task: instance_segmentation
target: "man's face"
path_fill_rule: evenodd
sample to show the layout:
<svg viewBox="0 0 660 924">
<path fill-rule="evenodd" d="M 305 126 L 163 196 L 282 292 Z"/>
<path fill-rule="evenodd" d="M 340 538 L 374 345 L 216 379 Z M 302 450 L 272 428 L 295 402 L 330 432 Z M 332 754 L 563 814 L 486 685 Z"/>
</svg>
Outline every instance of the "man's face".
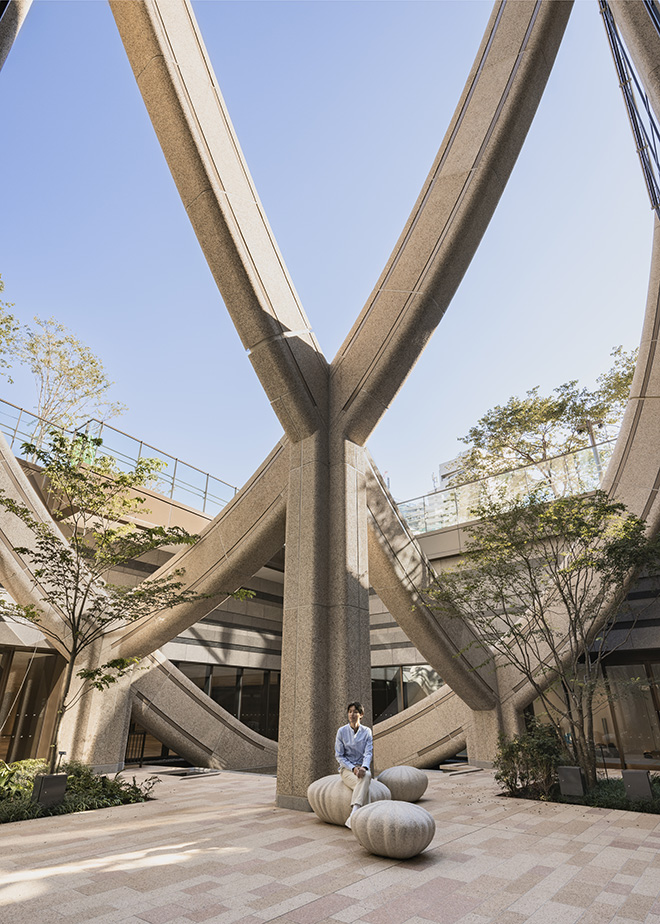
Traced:
<svg viewBox="0 0 660 924">
<path fill-rule="evenodd" d="M 348 710 L 348 721 L 352 728 L 357 728 L 360 723 L 361 715 L 359 711 L 352 705 Z"/>
</svg>

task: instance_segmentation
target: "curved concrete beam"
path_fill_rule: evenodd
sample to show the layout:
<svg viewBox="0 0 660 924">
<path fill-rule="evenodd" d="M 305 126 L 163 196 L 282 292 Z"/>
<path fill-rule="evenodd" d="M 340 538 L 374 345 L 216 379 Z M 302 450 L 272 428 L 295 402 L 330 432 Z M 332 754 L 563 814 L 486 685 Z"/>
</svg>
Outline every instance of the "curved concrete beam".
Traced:
<svg viewBox="0 0 660 924">
<path fill-rule="evenodd" d="M 441 624 L 432 609 L 426 605 L 422 591 L 432 583 L 433 571 L 417 543 L 405 525 L 370 456 L 367 473 L 367 504 L 369 512 L 369 543 L 368 548 L 370 581 L 387 609 L 426 660 L 459 695 L 471 709 L 488 710 L 495 708 L 497 701 L 497 682 L 493 665 L 484 663 L 483 647 L 475 633 L 460 618 Z"/>
<path fill-rule="evenodd" d="M 660 36 L 654 26 L 645 5 L 639 0 L 608 0 L 613 13 L 617 27 L 629 51 L 656 116 L 660 120 Z"/>
<path fill-rule="evenodd" d="M 0 71 L 3 66 L 31 5 L 32 0 L 10 0 L 9 4 L 0 18 Z"/>
<path fill-rule="evenodd" d="M 655 216 L 652 258 L 648 293 L 638 358 L 629 398 L 622 424 L 613 454 L 603 479 L 602 488 L 617 500 L 623 502 L 635 514 L 646 519 L 652 532 L 656 533 L 660 527 L 660 504 L 658 496 L 660 489 L 660 461 L 657 448 L 660 444 L 660 351 L 657 346 L 660 329 L 660 221 Z"/>
<path fill-rule="evenodd" d="M 196 545 L 182 550 L 148 580 L 164 576 L 176 569 L 184 569 L 183 579 L 187 587 L 200 593 L 219 595 L 212 601 L 203 598 L 156 614 L 117 631 L 113 647 L 118 648 L 120 657 L 143 656 L 159 648 L 201 619 L 230 593 L 242 586 L 281 549 L 285 542 L 286 509 L 289 463 L 289 444 L 284 440 L 278 444 L 265 461 L 232 500 L 204 530 Z"/>
<path fill-rule="evenodd" d="M 295 441 L 313 433 L 327 416 L 327 363 L 312 332 L 266 218 L 221 95 L 189 2 L 172 2 L 168 0 L 111 0 L 111 8 L 141 93 L 183 203 L 228 310 L 260 380 L 287 435 Z"/>
<path fill-rule="evenodd" d="M 472 722 L 469 707 L 448 687 L 443 687 L 430 696 L 389 719 L 377 724 L 374 729 L 374 761 L 377 773 L 393 765 L 408 765 L 420 768 L 429 768 L 455 755 L 465 747 Z"/>
<path fill-rule="evenodd" d="M 274 771 L 277 761 L 277 743 L 254 732 L 219 706 L 179 671 L 158 651 L 145 660 L 149 669 L 138 676 L 131 686 L 134 714 L 139 723 L 162 742 L 195 766 L 235 769 Z"/>
<path fill-rule="evenodd" d="M 30 564 L 14 550 L 18 547 L 29 547 L 33 545 L 34 535 L 18 517 L 2 512 L 0 519 L 0 581 L 16 603 L 26 605 L 42 599 L 41 584 L 32 572 Z M 37 522 L 46 524 L 65 541 L 57 525 L 36 491 L 32 487 L 8 445 L 4 436 L 0 431 L 0 489 L 6 497 L 28 508 Z M 52 630 L 55 635 L 66 639 L 68 632 L 64 621 L 57 610 L 51 608 L 42 614 L 42 628 Z M 66 648 L 55 640 L 51 640 L 57 651 L 66 656 Z"/>
<path fill-rule="evenodd" d="M 406 226 L 367 303 L 331 365 L 332 419 L 342 416 L 345 436 L 363 446 L 394 398 L 439 323 L 465 273 L 497 205 L 523 143 L 548 79 L 571 10 L 572 2 L 519 0 L 498 0 L 452 122 Z"/>
<path fill-rule="evenodd" d="M 660 221 L 655 217 L 654 222 L 654 240 L 648 294 L 638 359 L 628 402 L 616 445 L 603 479 L 602 487 L 611 497 L 625 504 L 631 512 L 647 520 L 649 531 L 655 535 L 660 529 L 660 461 L 657 448 L 660 444 L 660 351 L 657 346 L 660 329 Z M 536 693 L 530 684 L 509 666 L 501 665 L 499 671 L 502 709 L 505 716 L 513 716 L 534 700 Z"/>
</svg>

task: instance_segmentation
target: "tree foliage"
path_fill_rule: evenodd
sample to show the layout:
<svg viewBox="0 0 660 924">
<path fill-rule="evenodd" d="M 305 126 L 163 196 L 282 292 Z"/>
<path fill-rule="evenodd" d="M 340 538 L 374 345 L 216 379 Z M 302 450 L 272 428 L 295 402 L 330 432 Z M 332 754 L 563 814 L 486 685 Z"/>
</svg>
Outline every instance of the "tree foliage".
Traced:
<svg viewBox="0 0 660 924">
<path fill-rule="evenodd" d="M 596 430 L 606 436 L 607 429 L 618 424 L 626 404 L 638 351 L 625 352 L 620 345 L 610 353 L 614 360 L 612 368 L 598 378 L 596 388 L 592 390 L 580 386 L 576 379 L 557 387 L 550 395 L 542 395 L 538 386 L 529 390 L 523 398 L 513 396 L 508 401 L 489 410 L 462 440 L 469 448 L 460 456 L 460 468 L 451 480 L 455 484 L 477 480 L 504 473 L 523 466 L 534 466 L 547 485 L 555 486 L 550 459 L 589 446 Z"/>
<path fill-rule="evenodd" d="M 648 538 L 644 522 L 599 490 L 596 494 L 555 498 L 546 491 L 524 497 L 489 499 L 473 512 L 478 519 L 470 526 L 467 552 L 455 569 L 441 573 L 429 590 L 431 605 L 443 617 L 467 620 L 478 630 L 484 661 L 494 661 L 497 666 L 512 665 L 531 685 L 560 734 L 562 720 L 569 729 L 573 757 L 592 786 L 596 779 L 593 708 L 601 660 L 611 650 L 610 639 L 616 616 L 624 604 L 629 580 L 640 568 L 654 567 L 660 550 L 659 540 Z M 552 691 L 558 688 L 566 697 L 555 697 Z"/>
<path fill-rule="evenodd" d="M 12 381 L 7 371 L 11 368 L 11 359 L 14 358 L 16 349 L 20 341 L 20 325 L 15 316 L 11 314 L 12 305 L 0 300 L 0 375 L 7 375 L 9 381 Z M 4 283 L 0 275 L 0 293 L 4 291 Z"/>
<path fill-rule="evenodd" d="M 30 370 L 34 378 L 37 390 L 36 415 L 44 420 L 32 436 L 33 442 L 40 446 L 50 426 L 70 431 L 91 415 L 105 421 L 126 411 L 125 405 L 110 401 L 107 394 L 113 383 L 108 377 L 101 361 L 88 346 L 52 317 L 45 320 L 35 316 L 33 326 L 24 326 L 16 351 L 18 357 Z"/>
<path fill-rule="evenodd" d="M 101 453 L 102 440 L 80 436 L 73 440 L 54 432 L 46 449 L 31 443 L 23 447 L 42 467 L 50 492 L 50 505 L 61 532 L 53 522 L 39 522 L 28 508 L 0 492 L 0 508 L 24 522 L 32 536 L 30 544 L 14 550 L 28 562 L 34 579 L 34 602 L 24 605 L 0 601 L 0 616 L 24 619 L 36 625 L 65 656 L 67 663 L 50 755 L 51 769 L 55 766 L 59 729 L 63 715 L 90 689 L 105 689 L 131 670 L 138 658 L 113 659 L 103 664 L 80 667 L 81 657 L 114 629 L 166 609 L 206 596 L 185 588 L 182 570 L 173 570 L 161 577 L 151 577 L 134 587 L 113 585 L 107 581 L 110 573 L 149 552 L 171 546 L 191 545 L 198 539 L 179 527 L 137 526 L 133 519 L 144 508 L 145 498 L 138 493 L 158 470 L 160 461 L 141 458 L 132 472 L 120 471 L 115 460 Z M 70 697 L 74 675 L 82 681 L 75 693 Z M 243 599 L 252 593 L 241 589 L 233 595 Z"/>
<path fill-rule="evenodd" d="M 33 376 L 37 393 L 34 409 L 37 416 L 43 419 L 32 435 L 32 441 L 40 446 L 47 435 L 49 426 L 71 431 L 91 417 L 106 421 L 125 412 L 126 408 L 123 404 L 110 400 L 108 393 L 113 384 L 109 378 L 99 357 L 67 328 L 52 317 L 45 320 L 35 315 L 32 325 L 22 324 L 12 312 L 13 305 L 0 300 L 0 375 L 5 375 L 12 382 L 9 371 L 15 363 L 28 367 Z M 4 284 L 0 276 L 0 294 L 4 289 Z"/>
<path fill-rule="evenodd" d="M 525 732 L 508 740 L 503 735 L 499 736 L 498 751 L 493 764 L 495 771 L 495 779 L 503 785 L 510 795 L 525 798 L 550 799 L 556 786 L 559 766 L 566 760 L 563 739 L 552 725 L 543 724 L 532 718 Z"/>
</svg>

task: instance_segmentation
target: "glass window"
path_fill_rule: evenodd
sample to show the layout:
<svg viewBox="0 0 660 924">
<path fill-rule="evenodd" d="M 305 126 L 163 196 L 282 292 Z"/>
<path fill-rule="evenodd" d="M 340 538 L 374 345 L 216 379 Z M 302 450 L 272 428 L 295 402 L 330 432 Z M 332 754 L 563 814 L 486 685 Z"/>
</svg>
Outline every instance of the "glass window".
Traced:
<svg viewBox="0 0 660 924">
<path fill-rule="evenodd" d="M 242 672 L 242 682 L 239 718 L 243 723 L 254 731 L 261 733 L 263 727 L 265 730 L 266 702 L 264 679 L 265 671 L 258 669 L 244 668 Z"/>
<path fill-rule="evenodd" d="M 643 768 L 657 764 L 660 760 L 660 729 L 652 692 L 652 685 L 644 664 L 607 665 L 606 673 L 612 697 L 612 705 L 616 718 L 621 746 L 624 752 L 625 763 L 628 768 Z"/>
<path fill-rule="evenodd" d="M 430 695 L 444 685 L 444 680 L 428 665 L 416 665 L 402 668 L 403 680 L 403 696 L 405 708 L 413 705 Z"/>
<path fill-rule="evenodd" d="M 212 665 L 184 662 L 177 662 L 176 665 L 180 671 L 207 695 L 210 693 L 210 681 Z"/>
<path fill-rule="evenodd" d="M 26 652 L 16 650 L 10 660 L 4 659 L 6 679 L 0 705 L 0 757 L 8 762 L 36 757 L 39 752 L 46 757 L 49 743 L 40 744 L 40 737 L 46 714 L 49 696 L 53 691 L 57 674 L 57 657 L 54 653 Z"/>
<path fill-rule="evenodd" d="M 401 711 L 402 705 L 402 692 L 400 684 L 400 669 L 396 667 L 381 667 L 372 669 L 372 695 L 374 722 L 382 721 Z"/>
<path fill-rule="evenodd" d="M 267 693 L 268 697 L 267 708 L 267 723 L 265 733 L 266 737 L 276 740 L 278 739 L 279 712 L 280 682 L 280 672 L 272 670 L 267 672 L 268 676 Z"/>
<path fill-rule="evenodd" d="M 214 665 L 212 670 L 210 695 L 215 702 L 236 718 L 239 716 L 239 696 L 240 668 Z"/>
</svg>

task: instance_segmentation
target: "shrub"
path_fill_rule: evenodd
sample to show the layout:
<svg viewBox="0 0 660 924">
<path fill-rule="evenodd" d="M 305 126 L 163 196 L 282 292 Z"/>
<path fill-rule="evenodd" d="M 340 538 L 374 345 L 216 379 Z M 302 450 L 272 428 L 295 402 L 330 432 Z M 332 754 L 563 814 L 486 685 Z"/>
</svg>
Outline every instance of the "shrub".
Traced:
<svg viewBox="0 0 660 924">
<path fill-rule="evenodd" d="M 50 811 L 54 814 L 63 814 L 71 812 L 82 811 L 147 801 L 151 792 L 158 781 L 158 777 L 150 777 L 142 784 L 138 784 L 133 776 L 132 782 L 126 781 L 118 774 L 111 778 L 94 772 L 92 768 L 80 761 L 70 761 L 62 766 L 62 770 L 67 773 L 67 789 L 63 802 Z"/>
<path fill-rule="evenodd" d="M 627 811 L 634 811 L 655 814 L 660 814 L 660 775 L 652 773 L 651 778 L 652 801 L 629 801 L 622 778 L 600 779 L 595 786 L 581 798 L 559 796 L 556 801 L 578 803 L 594 807 Z"/>
<path fill-rule="evenodd" d="M 510 740 L 500 734 L 498 749 L 493 765 L 496 770 L 495 779 L 503 785 L 510 795 L 519 797 L 547 800 L 551 798 L 558 781 L 557 769 L 564 761 L 564 752 L 561 740 L 552 726 L 544 725 L 533 718 L 526 731 Z"/>
<path fill-rule="evenodd" d="M 47 808 L 32 801 L 33 780 L 37 774 L 47 772 L 47 762 L 42 760 L 25 760 L 8 765 L 0 763 L 0 824 L 53 815 L 58 815 L 147 801 L 154 787 L 158 781 L 158 777 L 149 777 L 143 784 L 138 784 L 135 778 L 130 782 L 117 775 L 111 778 L 94 772 L 88 765 L 77 761 L 70 761 L 62 766 L 62 772 L 67 773 L 67 790 L 62 803 Z"/>
</svg>

